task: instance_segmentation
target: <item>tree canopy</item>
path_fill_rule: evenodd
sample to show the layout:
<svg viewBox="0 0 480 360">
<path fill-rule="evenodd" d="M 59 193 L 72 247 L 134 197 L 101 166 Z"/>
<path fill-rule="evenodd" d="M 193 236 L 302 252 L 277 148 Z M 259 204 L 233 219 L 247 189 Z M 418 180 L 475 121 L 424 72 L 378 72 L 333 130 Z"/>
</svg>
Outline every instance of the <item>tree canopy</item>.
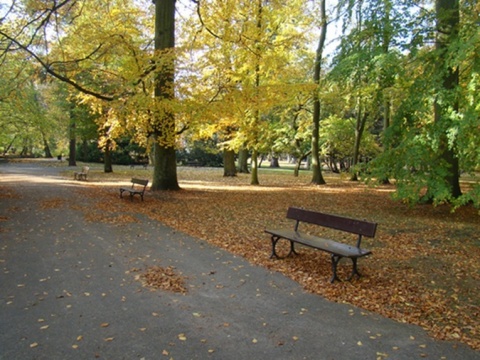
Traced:
<svg viewBox="0 0 480 360">
<path fill-rule="evenodd" d="M 478 3 L 453 0 L 428 1 L 422 5 L 405 0 L 340 1 L 333 6 L 327 2 L 299 0 L 239 1 L 227 0 L 163 1 L 117 0 L 106 2 L 90 0 L 14 0 L 0 4 L 0 129 L 0 146 L 5 154 L 19 148 L 18 152 L 51 154 L 51 150 L 65 153 L 69 141 L 78 142 L 87 123 L 95 125 L 100 148 L 106 154 L 127 136 L 150 152 L 154 163 L 153 190 L 178 189 L 176 150 L 195 141 L 214 138 L 219 151 L 249 152 L 251 158 L 251 184 L 258 184 L 258 156 L 292 155 L 301 159 L 310 153 L 321 164 L 349 171 L 353 180 L 392 181 L 396 184 L 398 198 L 414 203 L 422 201 L 480 205 L 480 188 L 477 177 L 480 161 L 478 130 L 480 126 L 479 71 L 480 36 Z M 466 173 L 474 179 L 468 188 L 460 188 L 460 176 Z"/>
</svg>

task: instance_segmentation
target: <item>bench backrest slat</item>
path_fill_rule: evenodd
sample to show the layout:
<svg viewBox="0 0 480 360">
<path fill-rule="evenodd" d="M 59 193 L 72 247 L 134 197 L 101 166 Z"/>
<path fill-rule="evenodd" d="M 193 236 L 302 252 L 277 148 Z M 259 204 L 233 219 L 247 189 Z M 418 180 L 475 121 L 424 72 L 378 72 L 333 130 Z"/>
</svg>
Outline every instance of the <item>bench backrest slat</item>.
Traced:
<svg viewBox="0 0 480 360">
<path fill-rule="evenodd" d="M 149 185 L 148 184 L 149 180 L 140 179 L 134 178 L 131 179 L 132 184 L 137 184 L 145 186 Z"/>
<path fill-rule="evenodd" d="M 376 231 L 377 223 L 365 221 L 334 215 L 316 212 L 308 210 L 292 207 L 290 207 L 287 212 L 287 218 L 318 225 L 343 231 L 365 236 L 370 237 L 374 237 Z"/>
</svg>

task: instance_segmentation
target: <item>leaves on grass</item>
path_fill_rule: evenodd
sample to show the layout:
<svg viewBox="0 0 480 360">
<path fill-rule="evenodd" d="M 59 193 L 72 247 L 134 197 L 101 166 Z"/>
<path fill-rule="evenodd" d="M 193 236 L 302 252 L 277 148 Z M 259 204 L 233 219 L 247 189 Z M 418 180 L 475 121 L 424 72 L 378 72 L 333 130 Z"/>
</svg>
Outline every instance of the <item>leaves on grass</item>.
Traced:
<svg viewBox="0 0 480 360">
<path fill-rule="evenodd" d="M 390 184 L 372 188 L 357 182 L 350 182 L 337 175 L 325 173 L 326 186 L 310 186 L 310 173 L 296 177 L 275 173 L 261 174 L 262 186 L 249 186 L 249 175 L 240 174 L 235 178 L 223 177 L 222 169 L 195 169 L 179 168 L 180 185 L 184 190 L 176 192 L 146 192 L 145 201 L 119 201 L 118 186 L 84 188 L 83 192 L 97 202 L 96 210 L 105 218 L 112 218 L 120 224 L 132 221 L 128 214 L 140 213 L 190 235 L 207 241 L 230 252 L 244 257 L 251 262 L 282 273 L 298 282 L 307 290 L 338 302 L 345 302 L 399 321 L 420 325 L 438 339 L 458 340 L 480 350 L 480 307 L 478 301 L 480 297 L 480 243 L 479 238 L 480 228 L 478 211 L 471 207 L 462 207 L 452 214 L 448 206 L 419 205 L 413 208 L 391 200 L 390 195 L 395 189 Z M 377 236 L 373 239 L 364 238 L 362 246 L 373 251 L 373 255 L 359 260 L 359 269 L 363 276 L 360 280 L 330 284 L 331 267 L 328 255 L 318 251 L 299 248 L 300 255 L 279 261 L 270 259 L 270 238 L 262 231 L 268 227 L 294 227 L 285 217 L 288 206 L 296 206 L 314 210 L 378 222 Z M 345 234 L 324 231 L 314 227 L 305 227 L 307 231 L 346 242 Z M 173 279 L 158 277 L 160 269 L 148 273 L 153 283 L 170 285 Z M 342 260 L 338 270 L 340 278 L 347 278 L 351 269 L 351 262 Z M 125 182 L 126 176 L 117 179 Z"/>
</svg>

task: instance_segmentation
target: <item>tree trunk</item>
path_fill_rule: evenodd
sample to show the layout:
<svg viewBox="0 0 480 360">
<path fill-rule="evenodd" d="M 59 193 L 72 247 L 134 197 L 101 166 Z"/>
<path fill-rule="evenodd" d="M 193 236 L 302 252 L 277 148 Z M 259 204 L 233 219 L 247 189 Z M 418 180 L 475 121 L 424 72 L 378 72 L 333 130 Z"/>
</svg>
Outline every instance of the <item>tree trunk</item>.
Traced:
<svg viewBox="0 0 480 360">
<path fill-rule="evenodd" d="M 302 161 L 306 158 L 311 154 L 311 151 L 308 151 L 308 152 L 299 157 L 296 163 L 296 165 L 294 171 L 294 177 L 298 177 L 299 176 L 299 172 L 301 165 Z"/>
<path fill-rule="evenodd" d="M 178 184 L 176 166 L 175 137 L 176 139 L 175 116 L 171 111 L 162 109 L 162 101 L 174 99 L 173 85 L 175 72 L 174 63 L 173 50 L 175 46 L 175 0 L 154 0 L 155 6 L 155 57 L 161 56 L 165 58 L 156 61 L 163 63 L 157 66 L 155 80 L 155 100 L 161 110 L 154 112 L 155 142 L 155 155 L 153 180 L 151 190 L 179 190 L 180 188 Z"/>
<path fill-rule="evenodd" d="M 450 144 L 446 131 L 448 131 L 452 121 L 448 114 L 449 108 L 458 113 L 459 105 L 457 95 L 452 95 L 459 84 L 459 72 L 458 67 L 452 67 L 448 62 L 448 48 L 451 43 L 455 42 L 458 36 L 458 30 L 460 17 L 458 0 L 436 0 L 437 33 L 435 47 L 438 53 L 437 70 L 441 77 L 442 81 L 440 92 L 447 92 L 448 94 L 439 102 L 437 97 L 434 106 L 434 119 L 436 124 L 441 129 L 442 133 L 440 137 L 439 157 L 446 165 L 445 174 L 443 179 L 450 189 L 450 195 L 454 198 L 461 197 L 459 160 L 455 152 L 456 144 Z M 454 98 L 446 103 L 445 98 Z"/>
<path fill-rule="evenodd" d="M 156 188 L 151 190 L 179 190 L 180 188 L 177 181 L 177 168 L 175 151 L 175 147 L 169 147 L 161 146 L 155 141 L 154 148 L 154 164 L 155 162 L 153 178 L 157 180 L 155 184 Z"/>
<path fill-rule="evenodd" d="M 354 146 L 353 157 L 351 165 L 352 172 L 350 181 L 358 181 L 358 175 L 356 167 L 358 163 L 360 150 L 360 146 L 366 122 L 368 116 L 366 112 L 362 115 L 361 99 L 359 96 L 358 105 L 358 111 L 356 119 L 355 136 L 355 141 Z"/>
<path fill-rule="evenodd" d="M 82 157 L 86 162 L 88 158 L 88 143 L 86 139 L 85 138 L 82 142 L 82 148 L 81 146 L 82 152 Z"/>
<path fill-rule="evenodd" d="M 235 151 L 231 150 L 224 149 L 223 158 L 224 156 L 224 177 L 235 177 L 237 174 L 235 163 Z"/>
<path fill-rule="evenodd" d="M 69 138 L 70 139 L 69 146 L 69 166 L 76 166 L 76 124 L 74 119 L 73 118 L 72 109 L 70 112 L 70 117 Z"/>
<path fill-rule="evenodd" d="M 323 51 L 325 43 L 327 26 L 325 0 L 320 0 L 321 16 L 321 23 L 322 21 L 320 36 L 317 50 L 316 51 L 316 56 L 314 68 L 314 82 L 317 86 L 313 93 L 313 119 L 312 142 L 312 178 L 311 183 L 314 184 L 321 185 L 326 183 L 323 177 L 321 169 L 321 164 L 319 156 L 319 140 L 320 114 L 321 106 L 319 96 L 319 89 Z"/>
<path fill-rule="evenodd" d="M 279 158 L 277 157 L 272 156 L 270 164 L 271 169 L 272 168 L 280 168 L 279 162 Z"/>
<path fill-rule="evenodd" d="M 109 139 L 107 139 L 104 150 L 104 172 L 107 173 L 111 173 L 113 172 L 111 156 L 111 140 Z"/>
<path fill-rule="evenodd" d="M 244 173 L 248 174 L 249 173 L 248 164 L 248 159 L 249 153 L 247 149 L 242 149 L 239 151 L 238 158 L 238 172 L 240 173 Z"/>
<path fill-rule="evenodd" d="M 382 93 L 381 93 L 383 105 L 383 135 L 390 126 L 391 114 L 391 97 L 387 90 L 391 85 L 391 80 L 384 75 L 382 78 Z M 391 8 L 392 6 L 391 2 L 385 2 L 386 9 L 385 13 L 385 17 L 383 21 L 382 51 L 385 57 L 389 54 L 391 40 L 392 36 L 391 13 Z M 390 182 L 387 174 L 385 174 L 383 178 L 379 179 L 379 182 L 383 184 L 389 184 Z M 384 142 L 384 151 L 387 151 L 388 149 L 387 145 Z"/>
<path fill-rule="evenodd" d="M 5 149 L 3 155 L 6 155 L 12 146 L 14 142 L 17 137 L 17 135 L 15 135 L 12 140 Z"/>
<path fill-rule="evenodd" d="M 44 145 L 44 149 L 45 157 L 48 158 L 53 158 L 53 154 L 52 156 L 49 145 L 44 133 L 42 131 L 42 137 Z"/>
<path fill-rule="evenodd" d="M 257 150 L 253 150 L 251 160 L 251 185 L 259 185 L 258 174 L 258 154 Z"/>
</svg>

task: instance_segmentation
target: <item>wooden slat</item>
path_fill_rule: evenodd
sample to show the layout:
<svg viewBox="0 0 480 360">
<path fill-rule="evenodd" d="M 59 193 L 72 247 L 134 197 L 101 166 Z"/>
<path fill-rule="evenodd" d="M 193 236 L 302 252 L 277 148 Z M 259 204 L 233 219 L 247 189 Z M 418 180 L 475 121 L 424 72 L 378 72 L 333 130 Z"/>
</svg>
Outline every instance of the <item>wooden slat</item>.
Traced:
<svg viewBox="0 0 480 360">
<path fill-rule="evenodd" d="M 343 231 L 370 237 L 374 237 L 376 231 L 377 223 L 348 218 L 346 217 L 316 212 L 299 208 L 290 207 L 287 212 L 287 218 L 318 225 Z"/>
<path fill-rule="evenodd" d="M 147 186 L 149 181 L 149 180 L 140 179 L 134 178 L 132 178 L 131 181 L 134 184 L 139 184 L 145 186 Z"/>
</svg>

